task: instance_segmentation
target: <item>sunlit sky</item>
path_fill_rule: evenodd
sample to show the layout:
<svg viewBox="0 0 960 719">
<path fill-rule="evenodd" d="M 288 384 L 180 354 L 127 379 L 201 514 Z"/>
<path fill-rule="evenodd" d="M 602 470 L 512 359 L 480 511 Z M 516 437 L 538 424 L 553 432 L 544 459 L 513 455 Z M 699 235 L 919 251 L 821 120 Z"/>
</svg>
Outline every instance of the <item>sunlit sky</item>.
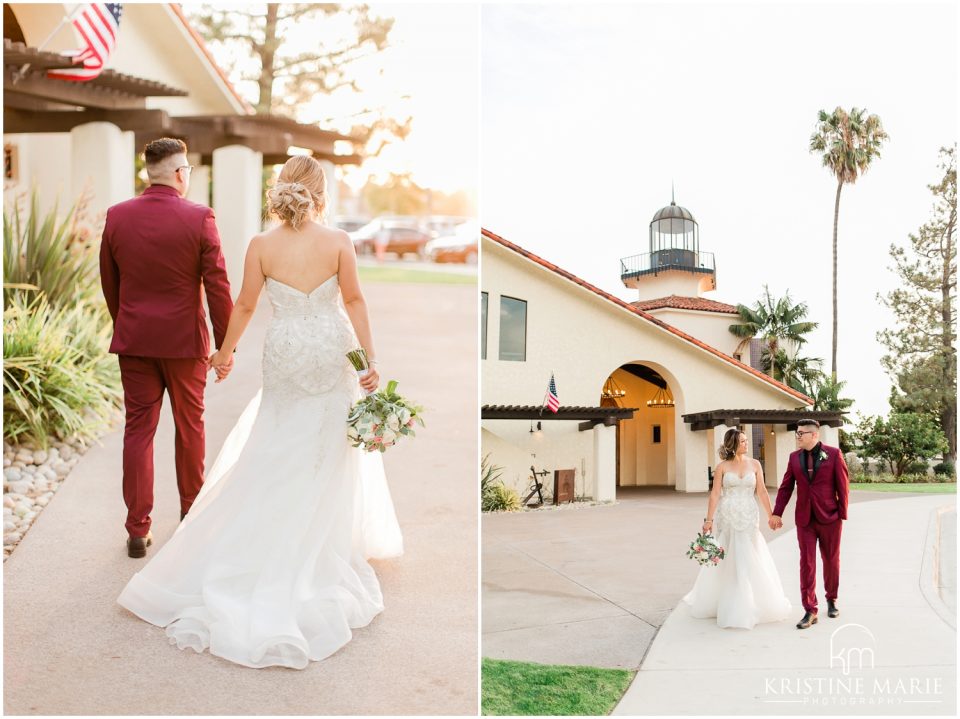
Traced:
<svg viewBox="0 0 960 719">
<path fill-rule="evenodd" d="M 698 4 L 673 0 L 668 4 L 594 5 L 484 5 L 482 9 L 482 219 L 484 226 L 626 300 L 637 299 L 619 280 L 619 258 L 648 251 L 648 226 L 654 212 L 670 202 L 671 182 L 675 183 L 677 203 L 691 210 L 700 226 L 701 249 L 716 253 L 717 290 L 705 296 L 724 302 L 754 304 L 766 282 L 777 297 L 786 292 L 809 305 L 811 319 L 820 323 L 803 354 L 822 358 L 829 373 L 831 330 L 831 246 L 835 180 L 807 148 L 820 109 L 859 106 L 879 115 L 891 138 L 873 169 L 842 193 L 839 230 L 839 375 L 857 412 L 886 414 L 890 381 L 878 362 L 884 350 L 874 337 L 892 318 L 875 298 L 895 286 L 888 247 L 906 240 L 930 215 L 933 197 L 925 185 L 939 181 L 938 149 L 957 139 L 957 10 L 954 2 Z"/>
<path fill-rule="evenodd" d="M 476 199 L 478 179 L 479 85 L 479 8 L 477 4 L 402 3 L 382 2 L 369 4 L 373 15 L 395 18 L 388 49 L 358 63 L 354 70 L 362 95 L 345 89 L 330 95 L 318 95 L 316 101 L 302 106 L 297 119 L 302 122 L 320 122 L 327 118 L 347 116 L 367 107 L 382 107 L 398 120 L 413 116 L 412 131 L 405 141 L 392 143 L 378 156 L 366 160 L 358 171 L 351 172 L 348 181 L 355 186 L 362 185 L 367 176 L 410 172 L 418 184 L 448 192 L 464 190 Z M 315 46 L 328 33 L 341 32 L 341 26 L 318 21 L 298 23 L 283 41 L 298 52 Z M 241 81 L 244 72 L 251 74 L 250 60 L 240 61 L 236 51 L 211 48 L 238 88 L 250 100 L 255 100 L 255 83 Z M 263 12 L 261 3 L 219 3 L 226 8 L 245 7 L 254 12 Z M 190 13 L 196 6 L 184 6 Z"/>
</svg>

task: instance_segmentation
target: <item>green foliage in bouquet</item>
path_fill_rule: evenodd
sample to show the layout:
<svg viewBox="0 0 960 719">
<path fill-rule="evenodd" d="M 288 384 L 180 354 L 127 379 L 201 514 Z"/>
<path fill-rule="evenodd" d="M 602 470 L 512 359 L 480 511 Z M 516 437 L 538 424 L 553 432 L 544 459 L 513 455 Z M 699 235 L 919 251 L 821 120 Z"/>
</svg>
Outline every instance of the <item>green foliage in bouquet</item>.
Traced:
<svg viewBox="0 0 960 719">
<path fill-rule="evenodd" d="M 396 392 L 398 381 L 390 380 L 387 386 L 357 402 L 353 407 L 347 418 L 348 436 L 353 446 L 369 451 L 377 451 L 384 452 L 401 438 L 407 436 L 415 436 L 414 425 L 425 426 L 422 416 L 423 408 L 409 401 Z"/>
<path fill-rule="evenodd" d="M 12 440 L 27 436 L 45 447 L 51 435 L 63 438 L 74 436 L 93 438 L 105 425 L 122 402 L 117 361 L 107 353 L 109 328 L 96 309 L 82 303 L 67 307 L 54 307 L 42 294 L 29 301 L 25 292 L 13 294 L 4 311 L 4 399 L 3 404 L 4 438 Z"/>
<path fill-rule="evenodd" d="M 702 565 L 716 566 L 725 556 L 725 550 L 717 544 L 713 535 L 700 532 L 697 537 L 691 544 L 686 557 L 693 559 Z"/>
</svg>

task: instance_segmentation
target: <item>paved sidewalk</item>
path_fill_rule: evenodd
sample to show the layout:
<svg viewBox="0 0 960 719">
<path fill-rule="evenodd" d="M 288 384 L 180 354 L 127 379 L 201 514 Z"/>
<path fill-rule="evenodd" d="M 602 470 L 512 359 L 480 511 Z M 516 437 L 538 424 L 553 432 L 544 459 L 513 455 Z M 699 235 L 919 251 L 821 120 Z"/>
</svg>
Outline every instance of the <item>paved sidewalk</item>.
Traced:
<svg viewBox="0 0 960 719">
<path fill-rule="evenodd" d="M 86 454 L 4 566 L 4 710 L 5 714 L 182 715 L 239 714 L 475 714 L 477 710 L 477 448 L 476 289 L 468 285 L 369 283 L 365 284 L 384 379 L 399 379 L 400 391 L 425 405 L 426 426 L 415 440 L 385 453 L 386 470 L 405 541 L 405 556 L 374 563 L 384 591 L 386 610 L 367 627 L 355 631 L 353 640 L 333 656 L 304 670 L 243 668 L 206 653 L 199 655 L 169 646 L 163 630 L 138 620 L 114 602 L 140 561 L 126 558 L 123 503 L 120 487 L 121 431 L 112 433 Z M 211 464 L 234 422 L 260 385 L 260 349 L 270 309 L 262 306 L 240 345 L 235 372 L 222 384 L 209 383 L 207 397 L 207 467 Z M 156 498 L 153 533 L 158 547 L 172 534 L 179 516 L 173 465 L 173 427 L 168 407 L 164 409 L 156 443 Z"/>
<path fill-rule="evenodd" d="M 921 587 L 924 563 L 937 555 L 928 539 L 932 516 L 940 507 L 956 507 L 956 495 L 931 495 L 858 503 L 844 529 L 838 619 L 829 619 L 823 610 L 819 624 L 801 632 L 793 626 L 803 613 L 799 605 L 799 551 L 794 530 L 775 538 L 769 545 L 786 590 L 798 611 L 785 622 L 759 625 L 751 631 L 718 628 L 714 620 L 691 619 L 684 603 L 679 604 L 662 626 L 636 678 L 613 714 L 627 715 L 662 715 L 685 714 L 734 715 L 850 714 L 865 715 L 956 715 L 956 632 L 931 605 Z M 818 593 L 822 602 L 822 574 L 818 571 Z"/>
<path fill-rule="evenodd" d="M 637 669 L 667 616 L 694 583 L 699 567 L 683 555 L 701 525 L 707 503 L 707 493 L 681 494 L 670 487 L 619 488 L 617 504 L 540 510 L 533 512 L 484 514 L 482 521 L 482 653 L 485 657 L 545 663 Z M 850 500 L 857 505 L 899 497 L 891 493 L 855 491 Z M 793 527 L 793 503 L 784 516 L 785 531 Z M 762 523 L 762 534 L 769 539 L 776 535 Z"/>
</svg>

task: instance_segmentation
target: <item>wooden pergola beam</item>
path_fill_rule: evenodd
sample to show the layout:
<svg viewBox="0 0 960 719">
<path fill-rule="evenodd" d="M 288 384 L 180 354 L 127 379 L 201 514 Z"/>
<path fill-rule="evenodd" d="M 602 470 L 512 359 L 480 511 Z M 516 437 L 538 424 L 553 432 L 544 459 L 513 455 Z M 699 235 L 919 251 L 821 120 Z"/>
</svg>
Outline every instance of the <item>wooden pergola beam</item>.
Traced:
<svg viewBox="0 0 960 719">
<path fill-rule="evenodd" d="M 28 111 L 4 106 L 4 131 L 11 133 L 57 133 L 68 132 L 78 126 L 92 122 L 110 122 L 125 131 L 162 133 L 170 127 L 170 118 L 165 111 L 157 109 L 113 110 L 102 110 L 98 109 L 68 112 L 62 111 Z"/>
<path fill-rule="evenodd" d="M 5 106 L 8 93 L 16 93 L 74 106 L 105 109 L 145 109 L 145 97 L 132 95 L 107 88 L 88 83 L 49 79 L 45 74 L 29 71 L 21 78 L 16 76 L 16 67 L 4 65 L 4 88 Z"/>
</svg>

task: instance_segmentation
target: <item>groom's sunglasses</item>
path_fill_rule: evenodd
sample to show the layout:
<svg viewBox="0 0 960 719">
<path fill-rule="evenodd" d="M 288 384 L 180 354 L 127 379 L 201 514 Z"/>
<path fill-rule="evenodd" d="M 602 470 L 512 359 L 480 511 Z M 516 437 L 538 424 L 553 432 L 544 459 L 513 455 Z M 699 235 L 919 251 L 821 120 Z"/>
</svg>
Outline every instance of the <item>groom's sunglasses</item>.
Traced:
<svg viewBox="0 0 960 719">
<path fill-rule="evenodd" d="M 796 435 L 798 438 L 802 438 L 803 435 L 808 434 L 813 434 L 816 432 L 810 431 L 798 431 L 797 430 Z"/>
<path fill-rule="evenodd" d="M 193 169 L 194 169 L 194 166 L 190 165 L 186 165 L 184 166 L 179 166 L 179 167 L 175 169 L 178 171 L 183 169 L 187 170 L 187 174 L 189 175 L 191 174 Z"/>
</svg>

